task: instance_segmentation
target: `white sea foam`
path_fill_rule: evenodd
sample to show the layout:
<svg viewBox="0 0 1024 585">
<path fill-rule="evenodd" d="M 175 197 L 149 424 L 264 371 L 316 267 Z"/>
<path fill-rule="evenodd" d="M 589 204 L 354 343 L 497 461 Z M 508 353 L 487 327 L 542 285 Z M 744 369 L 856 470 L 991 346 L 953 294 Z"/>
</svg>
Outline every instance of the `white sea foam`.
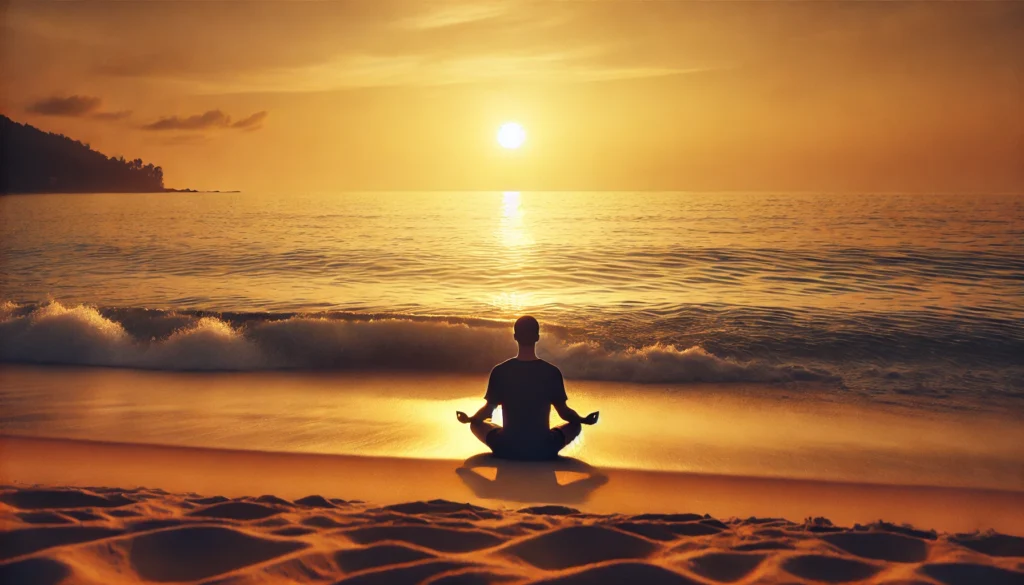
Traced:
<svg viewBox="0 0 1024 585">
<path fill-rule="evenodd" d="M 147 317 L 155 323 L 184 323 L 167 336 L 148 338 L 130 334 L 123 324 L 86 305 L 70 307 L 54 302 L 36 307 L 0 306 L 0 360 L 8 362 L 108 366 L 166 370 L 212 370 L 235 371 L 268 369 L 413 370 L 484 372 L 513 353 L 515 347 L 507 327 L 424 319 L 346 319 L 321 317 L 251 318 L 234 327 L 227 319 L 160 313 Z M 649 383 L 725 382 L 776 382 L 835 379 L 827 372 L 791 365 L 776 365 L 755 361 L 745 362 L 717 356 L 699 347 L 680 348 L 661 344 L 622 349 L 608 348 L 594 342 L 574 342 L 548 334 L 539 349 L 541 355 L 559 366 L 567 378 Z"/>
</svg>

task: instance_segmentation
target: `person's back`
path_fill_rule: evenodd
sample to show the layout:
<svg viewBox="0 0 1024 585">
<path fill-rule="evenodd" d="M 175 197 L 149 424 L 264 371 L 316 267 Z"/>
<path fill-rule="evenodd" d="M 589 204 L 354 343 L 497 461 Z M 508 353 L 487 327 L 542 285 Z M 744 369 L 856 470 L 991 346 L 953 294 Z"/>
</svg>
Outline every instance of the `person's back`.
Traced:
<svg viewBox="0 0 1024 585">
<path fill-rule="evenodd" d="M 532 316 L 524 316 L 517 320 L 514 327 L 514 336 L 520 348 L 516 357 L 496 366 L 491 373 L 485 398 L 486 403 L 472 418 L 461 412 L 456 412 L 460 422 L 469 423 L 475 436 L 490 447 L 496 456 L 519 459 L 545 459 L 555 457 L 559 451 L 579 435 L 582 424 L 595 424 L 599 415 L 596 411 L 584 418 L 567 405 L 567 398 L 561 373 L 558 368 L 536 356 L 535 346 L 539 338 L 539 323 Z M 549 423 L 551 406 L 567 424 L 551 429 Z M 490 419 L 495 409 L 502 406 L 504 426 L 494 425 Z"/>
<path fill-rule="evenodd" d="M 546 437 L 550 429 L 550 412 L 552 405 L 565 402 L 567 398 L 561 373 L 558 368 L 541 359 L 527 360 L 513 358 L 498 365 L 492 370 L 485 399 L 489 403 L 499 404 L 502 408 L 503 428 L 511 439 L 532 442 L 537 439 Z"/>
</svg>

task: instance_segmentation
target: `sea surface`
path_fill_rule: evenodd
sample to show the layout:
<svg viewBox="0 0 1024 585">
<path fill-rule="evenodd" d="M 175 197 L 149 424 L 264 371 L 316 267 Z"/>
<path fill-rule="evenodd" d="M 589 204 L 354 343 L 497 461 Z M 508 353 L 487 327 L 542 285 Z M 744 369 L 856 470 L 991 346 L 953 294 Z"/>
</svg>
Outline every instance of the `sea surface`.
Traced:
<svg viewBox="0 0 1024 585">
<path fill-rule="evenodd" d="M 561 366 L 567 378 L 665 384 L 708 382 L 771 384 L 811 382 L 873 399 L 907 402 L 930 408 L 969 408 L 1024 412 L 1024 204 L 1022 196 L 728 193 L 621 193 L 617 192 L 297 193 L 31 195 L 0 197 L 0 358 L 3 362 L 114 366 L 166 370 L 423 370 L 483 373 L 512 350 L 508 321 L 528 312 L 544 322 L 541 353 Z"/>
</svg>

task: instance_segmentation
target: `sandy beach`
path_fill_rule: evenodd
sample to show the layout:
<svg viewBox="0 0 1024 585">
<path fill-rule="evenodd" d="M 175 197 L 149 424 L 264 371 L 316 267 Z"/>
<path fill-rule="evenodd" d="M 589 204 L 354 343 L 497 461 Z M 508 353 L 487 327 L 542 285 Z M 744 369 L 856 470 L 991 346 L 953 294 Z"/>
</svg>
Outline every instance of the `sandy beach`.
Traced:
<svg viewBox="0 0 1024 585">
<path fill-rule="evenodd" d="M 147 582 L 258 583 L 828 583 L 1010 584 L 1024 582 L 1024 537 L 1024 499 L 1021 492 L 840 483 L 596 469 L 573 459 L 551 464 L 505 464 L 482 455 L 459 461 L 271 453 L 6 437 L 1 440 L 3 547 L 0 581 L 7 583 L 124 583 Z"/>
</svg>

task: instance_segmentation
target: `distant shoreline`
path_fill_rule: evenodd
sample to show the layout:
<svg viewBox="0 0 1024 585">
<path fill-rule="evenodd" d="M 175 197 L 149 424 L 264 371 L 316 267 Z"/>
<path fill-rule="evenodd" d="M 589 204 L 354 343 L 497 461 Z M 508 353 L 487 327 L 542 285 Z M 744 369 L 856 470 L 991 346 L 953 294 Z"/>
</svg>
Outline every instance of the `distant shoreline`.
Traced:
<svg viewBox="0 0 1024 585">
<path fill-rule="evenodd" d="M 199 190 L 186 188 L 182 189 L 172 188 L 166 188 L 158 190 L 134 191 L 35 191 L 13 192 L 0 192 L 0 196 L 11 195 L 32 195 L 55 194 L 77 194 L 79 195 L 105 193 L 122 193 L 127 194 L 132 193 L 136 194 L 151 193 L 196 193 L 201 194 L 222 193 L 241 193 L 241 190 Z"/>
</svg>

